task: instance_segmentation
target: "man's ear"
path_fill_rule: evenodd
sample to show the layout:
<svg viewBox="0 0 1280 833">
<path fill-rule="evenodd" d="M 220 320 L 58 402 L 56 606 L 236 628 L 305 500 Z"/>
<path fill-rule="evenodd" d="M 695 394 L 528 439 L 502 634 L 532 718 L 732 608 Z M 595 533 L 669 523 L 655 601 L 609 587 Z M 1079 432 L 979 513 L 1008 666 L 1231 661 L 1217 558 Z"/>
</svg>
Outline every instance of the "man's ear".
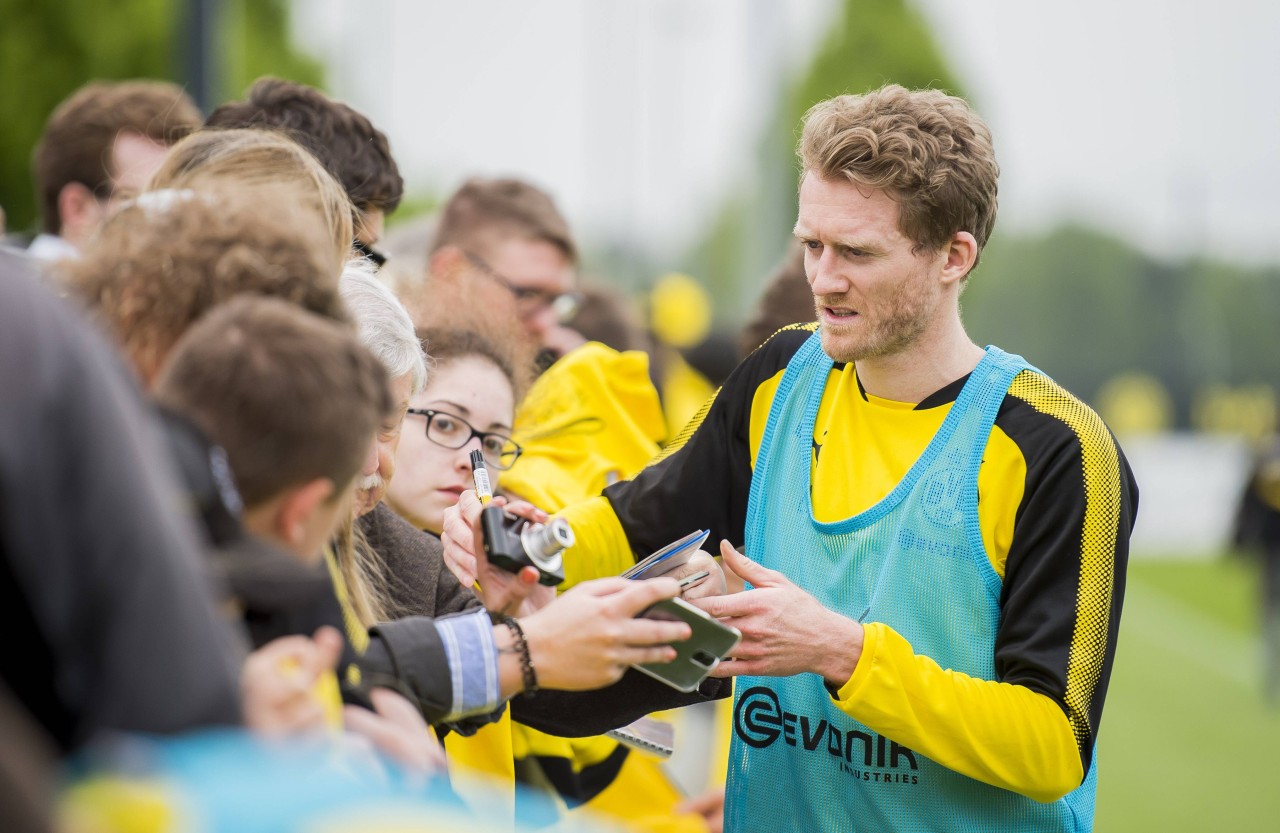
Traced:
<svg viewBox="0 0 1280 833">
<path fill-rule="evenodd" d="M 456 282 L 467 266 L 466 257 L 462 250 L 453 245 L 446 245 L 431 254 L 428 263 L 428 269 L 431 276 L 441 280 Z"/>
<path fill-rule="evenodd" d="M 280 500 L 275 519 L 276 531 L 279 538 L 287 543 L 291 549 L 299 549 L 307 542 L 317 521 L 316 516 L 320 509 L 334 494 L 334 483 L 327 478 L 318 478 L 287 491 Z M 326 529 L 326 535 L 333 531 Z"/>
<path fill-rule="evenodd" d="M 104 206 L 95 197 L 91 190 L 81 182 L 70 182 L 63 186 L 58 195 L 58 210 L 60 225 L 59 235 L 74 245 L 79 246 L 85 244 L 104 217 Z"/>
<path fill-rule="evenodd" d="M 956 233 L 946 247 L 945 253 L 946 259 L 942 272 L 943 283 L 956 283 L 965 277 L 972 269 L 977 260 L 978 254 L 978 243 L 972 234 L 966 231 L 961 231 Z"/>
</svg>

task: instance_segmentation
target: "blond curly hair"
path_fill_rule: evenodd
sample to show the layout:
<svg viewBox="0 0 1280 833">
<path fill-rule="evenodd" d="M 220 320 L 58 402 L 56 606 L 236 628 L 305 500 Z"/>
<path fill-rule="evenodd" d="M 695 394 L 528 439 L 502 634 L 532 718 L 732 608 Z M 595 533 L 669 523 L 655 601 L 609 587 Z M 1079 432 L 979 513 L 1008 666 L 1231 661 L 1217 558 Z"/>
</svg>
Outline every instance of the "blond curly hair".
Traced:
<svg viewBox="0 0 1280 833">
<path fill-rule="evenodd" d="M 815 104 L 806 114 L 798 150 L 803 176 L 812 173 L 827 180 L 848 182 L 888 193 L 899 205 L 899 229 L 922 250 L 939 250 L 960 231 L 970 232 L 977 241 L 979 253 L 991 235 L 996 220 L 998 169 L 989 128 L 963 99 L 935 90 L 911 91 L 895 84 L 861 95 L 843 95 Z"/>
</svg>

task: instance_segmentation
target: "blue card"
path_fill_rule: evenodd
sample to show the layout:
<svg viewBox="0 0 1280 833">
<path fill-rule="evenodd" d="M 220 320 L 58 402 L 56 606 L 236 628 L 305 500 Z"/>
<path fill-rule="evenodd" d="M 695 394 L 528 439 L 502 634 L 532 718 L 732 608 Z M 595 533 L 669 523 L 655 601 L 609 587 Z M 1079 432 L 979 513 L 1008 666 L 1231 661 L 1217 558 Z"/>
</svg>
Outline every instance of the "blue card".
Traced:
<svg viewBox="0 0 1280 833">
<path fill-rule="evenodd" d="M 661 576 L 685 564 L 699 549 L 709 536 L 709 530 L 697 530 L 669 544 L 638 563 L 623 573 L 623 577 L 631 579 L 645 579 Z"/>
</svg>

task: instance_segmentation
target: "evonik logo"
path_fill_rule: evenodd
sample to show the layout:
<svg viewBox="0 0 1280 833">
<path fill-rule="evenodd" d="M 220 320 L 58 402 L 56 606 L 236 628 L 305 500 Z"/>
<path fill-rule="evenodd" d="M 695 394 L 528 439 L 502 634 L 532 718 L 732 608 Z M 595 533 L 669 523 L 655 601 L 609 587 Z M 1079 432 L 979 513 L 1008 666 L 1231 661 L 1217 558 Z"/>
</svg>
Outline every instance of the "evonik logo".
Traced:
<svg viewBox="0 0 1280 833">
<path fill-rule="evenodd" d="M 825 718 L 814 720 L 808 716 L 785 711 L 776 692 L 766 686 L 755 686 L 741 693 L 736 704 L 734 714 L 734 729 L 740 740 L 752 748 L 765 749 L 780 739 L 787 745 L 811 754 L 822 750 L 845 763 L 866 768 L 891 769 L 907 766 L 912 770 L 919 770 L 918 762 L 912 750 L 873 732 L 856 729 L 844 730 L 832 724 Z M 866 781 L 871 779 L 862 772 L 855 772 Z M 855 746 L 859 754 L 855 760 Z"/>
</svg>

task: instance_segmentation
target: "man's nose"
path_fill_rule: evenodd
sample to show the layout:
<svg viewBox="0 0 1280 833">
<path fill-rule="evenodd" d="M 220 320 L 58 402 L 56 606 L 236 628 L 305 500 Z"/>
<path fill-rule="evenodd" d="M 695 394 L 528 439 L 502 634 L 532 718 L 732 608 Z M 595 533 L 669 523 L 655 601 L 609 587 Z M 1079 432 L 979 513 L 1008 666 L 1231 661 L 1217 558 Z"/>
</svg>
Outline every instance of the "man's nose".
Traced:
<svg viewBox="0 0 1280 833">
<path fill-rule="evenodd" d="M 833 248 L 827 247 L 817 256 L 809 255 L 806 259 L 806 271 L 812 291 L 815 296 L 844 294 L 849 288 L 849 282 L 841 273 Z"/>
<path fill-rule="evenodd" d="M 551 304 L 547 304 L 532 312 L 523 319 L 524 326 L 531 336 L 537 339 L 541 346 L 547 346 L 541 344 L 544 336 L 558 323 L 556 312 Z"/>
</svg>

